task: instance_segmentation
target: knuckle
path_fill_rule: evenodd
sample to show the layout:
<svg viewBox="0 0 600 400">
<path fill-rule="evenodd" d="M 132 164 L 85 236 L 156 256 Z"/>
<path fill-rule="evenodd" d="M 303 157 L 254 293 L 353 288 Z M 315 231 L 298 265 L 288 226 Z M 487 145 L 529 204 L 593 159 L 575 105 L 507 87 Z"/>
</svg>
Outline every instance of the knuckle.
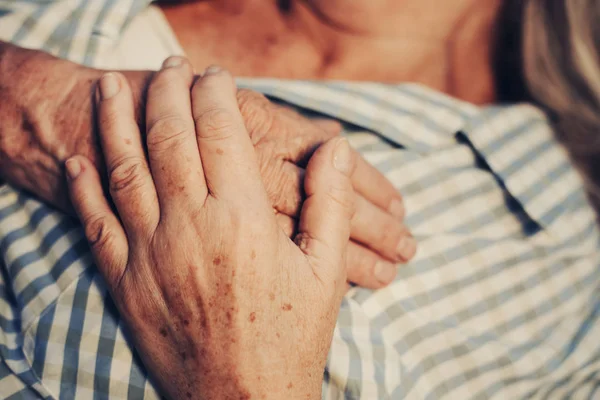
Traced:
<svg viewBox="0 0 600 400">
<path fill-rule="evenodd" d="M 239 89 L 236 94 L 236 96 L 240 110 L 245 110 L 249 108 L 254 109 L 258 108 L 258 106 L 263 107 L 268 107 L 269 103 L 265 96 L 257 92 L 251 90 L 245 89 Z"/>
<path fill-rule="evenodd" d="M 302 195 L 299 188 L 288 187 L 284 185 L 279 184 L 275 190 L 269 194 L 273 207 L 278 210 L 282 212 L 288 213 L 295 216 L 299 214 L 300 209 L 300 205 L 302 202 Z"/>
<path fill-rule="evenodd" d="M 400 237 L 400 231 L 397 225 L 394 221 L 390 220 L 386 220 L 379 223 L 379 228 L 375 230 L 375 243 L 385 246 L 390 244 L 394 245 Z"/>
<path fill-rule="evenodd" d="M 160 118 L 150 123 L 147 129 L 147 140 L 148 149 L 152 151 L 161 151 L 172 150 L 183 144 L 187 136 L 192 134 L 192 129 L 189 123 L 179 116 L 170 116 L 168 117 Z"/>
<path fill-rule="evenodd" d="M 196 129 L 202 139 L 213 140 L 226 139 L 232 135 L 236 127 L 235 119 L 231 112 L 222 108 L 210 108 L 195 116 L 194 120 L 196 127 Z"/>
<path fill-rule="evenodd" d="M 295 215 L 299 212 L 300 206 L 304 197 L 303 186 L 303 181 L 301 176 L 293 176 L 284 172 L 283 161 L 274 162 L 271 160 L 266 168 L 261 168 L 261 172 L 267 193 L 273 207 L 282 212 L 289 213 Z"/>
<path fill-rule="evenodd" d="M 84 220 L 84 230 L 85 236 L 93 249 L 97 251 L 110 247 L 110 244 L 114 236 L 110 229 L 105 217 L 100 215 L 92 215 Z"/>
<path fill-rule="evenodd" d="M 145 161 L 137 157 L 127 157 L 115 163 L 111 168 L 109 172 L 109 185 L 111 193 L 115 193 L 127 190 L 128 191 L 134 190 L 142 186 L 143 180 L 143 174 L 148 171 L 145 162 Z"/>
<path fill-rule="evenodd" d="M 267 133 L 271 130 L 274 118 L 272 112 L 273 106 L 262 94 L 241 88 L 237 93 L 238 106 L 246 127 L 254 145 L 257 146 L 263 139 L 267 137 Z"/>
</svg>

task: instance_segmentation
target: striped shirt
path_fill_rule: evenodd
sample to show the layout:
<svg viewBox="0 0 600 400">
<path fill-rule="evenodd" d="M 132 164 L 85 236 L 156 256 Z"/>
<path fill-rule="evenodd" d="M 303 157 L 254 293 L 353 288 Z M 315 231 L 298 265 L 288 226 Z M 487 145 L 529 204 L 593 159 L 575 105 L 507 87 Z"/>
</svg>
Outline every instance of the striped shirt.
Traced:
<svg viewBox="0 0 600 400">
<path fill-rule="evenodd" d="M 406 221 L 419 242 L 419 252 L 388 288 L 376 291 L 354 288 L 346 296 L 341 307 L 323 380 L 323 399 L 433 399 L 600 398 L 600 269 L 599 232 L 580 177 L 561 146 L 556 143 L 545 115 L 533 106 L 477 107 L 417 85 L 246 79 L 238 83 L 294 106 L 309 116 L 325 116 L 342 121 L 351 144 L 387 176 L 404 195 L 408 213 Z M 97 270 L 77 221 L 6 185 L 0 191 L 0 398 L 101 399 L 152 399 L 159 398 L 131 344 L 114 305 Z M 23 46 L 43 49 L 56 55 L 93 66 L 127 67 L 127 41 L 150 35 L 165 52 L 148 54 L 149 65 L 175 51 L 173 34 L 149 0 L 0 0 L 0 38 Z"/>
</svg>

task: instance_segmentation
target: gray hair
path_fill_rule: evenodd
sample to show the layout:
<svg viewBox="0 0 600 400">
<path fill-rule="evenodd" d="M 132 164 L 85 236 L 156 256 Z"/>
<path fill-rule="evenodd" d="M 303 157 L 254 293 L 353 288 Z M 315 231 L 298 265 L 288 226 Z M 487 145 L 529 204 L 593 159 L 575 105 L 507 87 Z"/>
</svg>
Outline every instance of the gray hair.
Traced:
<svg viewBox="0 0 600 400">
<path fill-rule="evenodd" d="M 512 16 L 517 9 L 520 14 L 520 67 L 522 83 L 527 89 L 527 94 L 521 100 L 531 99 L 546 109 L 555 127 L 557 137 L 565 146 L 570 153 L 575 163 L 582 171 L 586 180 L 590 197 L 598 211 L 600 208 L 600 0 L 513 0 L 511 7 Z M 503 84 L 498 82 L 499 87 Z"/>
</svg>

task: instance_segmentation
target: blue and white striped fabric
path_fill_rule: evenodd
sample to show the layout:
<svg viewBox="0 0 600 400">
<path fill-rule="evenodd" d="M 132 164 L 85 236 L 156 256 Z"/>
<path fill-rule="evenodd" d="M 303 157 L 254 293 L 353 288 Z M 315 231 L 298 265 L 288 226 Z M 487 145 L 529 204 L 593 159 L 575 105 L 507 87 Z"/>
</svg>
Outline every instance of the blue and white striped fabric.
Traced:
<svg viewBox="0 0 600 400">
<path fill-rule="evenodd" d="M 355 288 L 344 298 L 323 381 L 323 399 L 433 399 L 600 398 L 600 268 L 599 233 L 581 179 L 556 141 L 542 112 L 529 105 L 478 108 L 419 86 L 360 83 L 324 83 L 272 80 L 243 80 L 239 83 L 303 109 L 342 120 L 351 143 L 389 178 L 404 195 L 408 211 L 407 221 L 419 242 L 419 253 L 390 287 L 376 292 Z M 114 306 L 95 267 L 77 221 L 64 216 L 23 193 L 6 186 L 0 189 L 0 393 L 1 398 L 121 399 L 159 398 L 129 342 Z M 0 0 L 0 36 L 26 46 L 43 48 L 61 56 L 95 65 L 115 47 L 127 22 L 148 5 L 148 0 L 112 1 L 88 0 L 54 1 Z"/>
</svg>

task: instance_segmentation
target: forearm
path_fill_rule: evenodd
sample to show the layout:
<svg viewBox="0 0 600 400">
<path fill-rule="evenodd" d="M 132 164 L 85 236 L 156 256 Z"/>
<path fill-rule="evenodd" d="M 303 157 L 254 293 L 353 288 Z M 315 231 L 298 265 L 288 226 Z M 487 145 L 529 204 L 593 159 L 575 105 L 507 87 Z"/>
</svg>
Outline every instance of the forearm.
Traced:
<svg viewBox="0 0 600 400">
<path fill-rule="evenodd" d="M 0 41 L 0 179 L 16 187 L 27 190 L 44 200 L 64 210 L 70 209 L 63 173 L 63 164 L 66 159 L 75 154 L 85 155 L 100 168 L 102 158 L 95 128 L 93 100 L 96 83 L 102 72 L 53 57 L 42 52 L 23 49 Z M 150 72 L 129 72 L 128 76 L 135 93 L 136 103 L 140 103 Z"/>
</svg>

